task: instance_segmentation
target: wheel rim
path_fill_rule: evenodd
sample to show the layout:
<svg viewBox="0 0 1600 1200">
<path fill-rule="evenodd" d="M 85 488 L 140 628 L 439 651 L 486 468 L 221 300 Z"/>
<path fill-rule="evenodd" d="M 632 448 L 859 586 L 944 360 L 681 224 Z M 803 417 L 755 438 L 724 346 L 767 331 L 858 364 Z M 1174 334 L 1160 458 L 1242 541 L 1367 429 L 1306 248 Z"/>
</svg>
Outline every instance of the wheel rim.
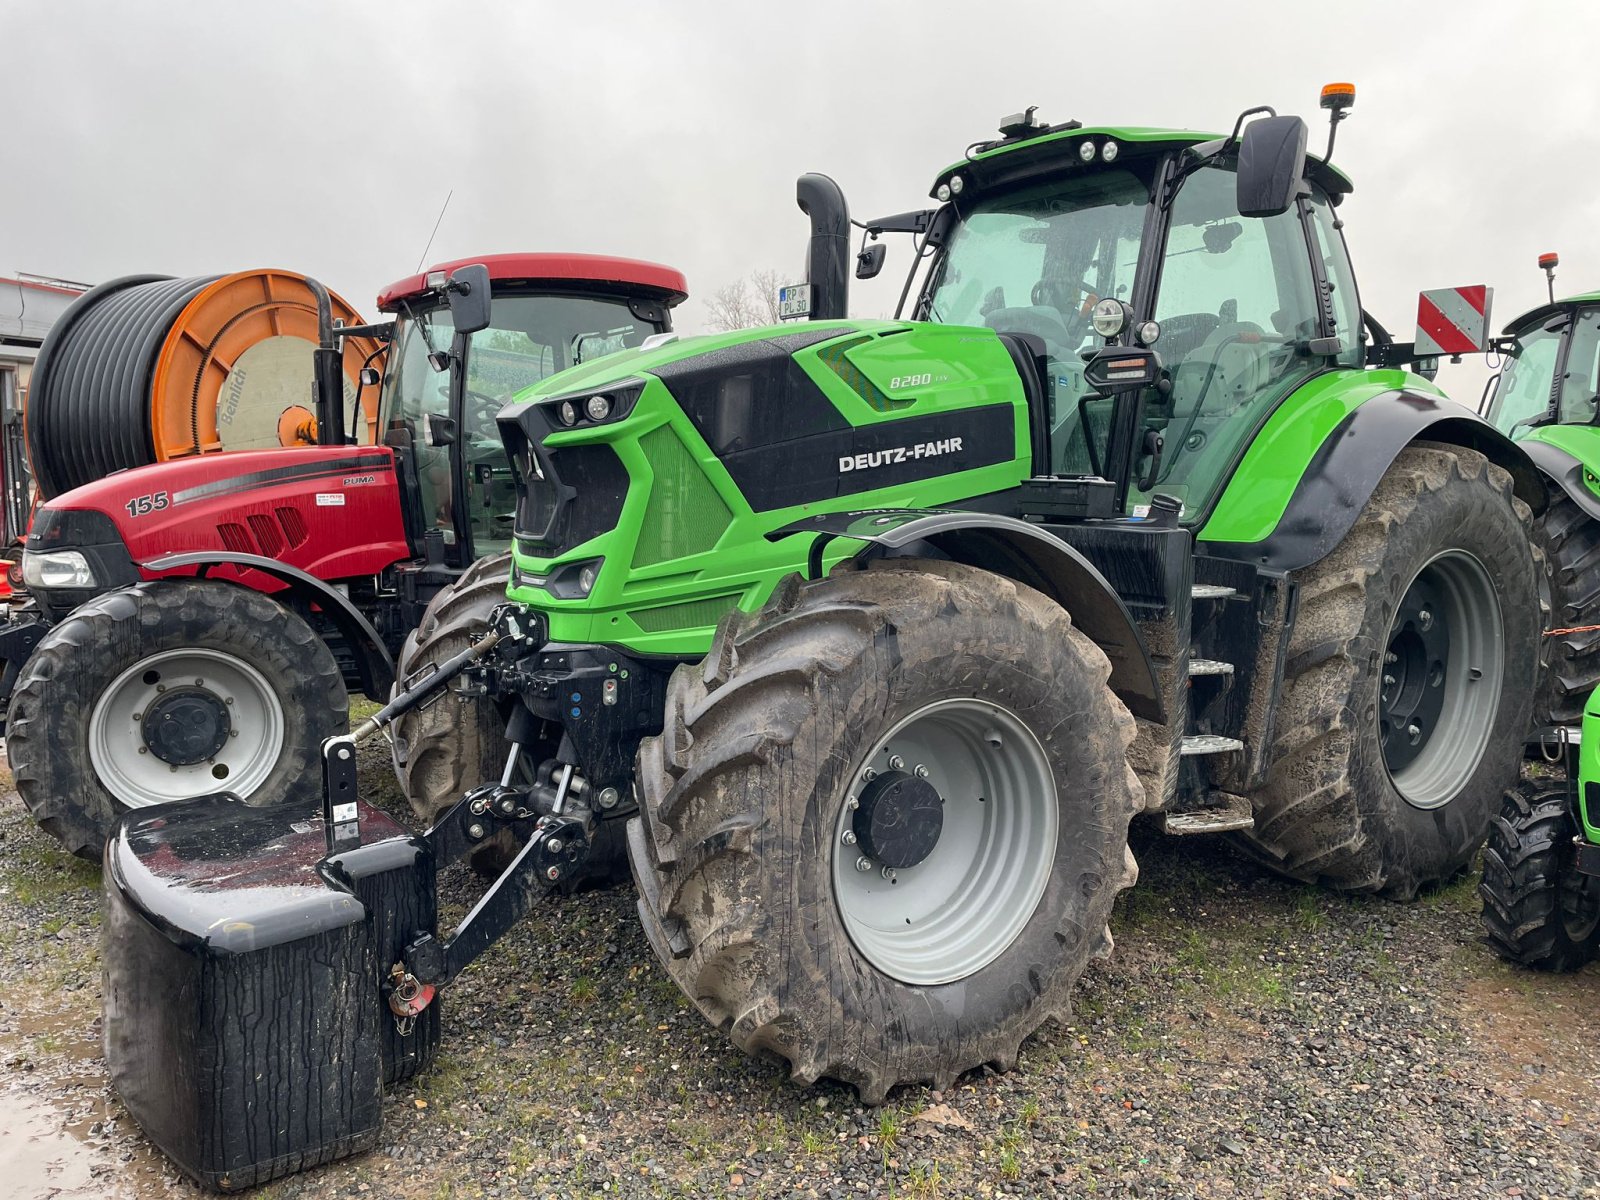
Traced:
<svg viewBox="0 0 1600 1200">
<path fill-rule="evenodd" d="M 1490 577 L 1478 558 L 1454 549 L 1432 559 L 1414 577 L 1403 596 L 1388 636 L 1378 714 L 1379 735 L 1391 781 L 1406 802 L 1418 809 L 1437 809 L 1453 799 L 1478 768 L 1498 709 L 1504 669 L 1504 637 L 1499 600 Z"/>
<path fill-rule="evenodd" d="M 875 968 L 903 983 L 927 986 L 963 979 L 995 961 L 1016 939 L 1033 916 L 1049 880 L 1057 848 L 1059 817 L 1054 772 L 1040 742 L 1020 719 L 999 705 L 972 699 L 950 699 L 929 705 L 896 724 L 857 765 L 834 825 L 832 871 L 835 899 L 851 942 Z M 939 798 L 936 838 L 921 835 L 884 816 L 887 806 L 930 785 Z M 876 826 L 903 833 L 897 841 L 865 846 L 862 838 Z M 897 783 L 901 792 L 876 804 L 877 824 L 863 824 L 863 802 L 883 797 Z M 887 868 L 863 849 L 879 849 L 882 856 L 901 861 L 922 855 L 914 864 Z M 858 869 L 862 858 L 870 859 L 870 870 Z"/>
<path fill-rule="evenodd" d="M 226 790 L 248 800 L 273 771 L 285 745 L 282 704 L 266 678 L 252 666 L 231 655 L 210 650 L 192 648 L 152 654 L 125 670 L 99 695 L 89 719 L 89 759 L 101 783 L 125 806 L 137 807 Z M 188 728 L 171 733 L 174 724 Z"/>
</svg>

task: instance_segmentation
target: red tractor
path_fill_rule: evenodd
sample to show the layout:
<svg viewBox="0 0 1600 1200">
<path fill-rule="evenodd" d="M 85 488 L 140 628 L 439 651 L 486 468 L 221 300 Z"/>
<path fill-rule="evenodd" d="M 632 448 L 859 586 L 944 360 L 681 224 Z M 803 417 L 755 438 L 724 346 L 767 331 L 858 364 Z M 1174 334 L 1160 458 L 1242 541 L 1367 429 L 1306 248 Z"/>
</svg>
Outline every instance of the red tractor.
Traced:
<svg viewBox="0 0 1600 1200">
<path fill-rule="evenodd" d="M 282 800 L 318 775 L 321 740 L 347 726 L 347 687 L 386 700 L 402 658 L 402 677 L 481 618 L 505 592 L 507 557 L 477 561 L 509 547 L 517 494 L 493 418 L 509 396 L 550 374 L 666 333 L 687 287 L 681 272 L 651 263 L 599 256 L 506 254 L 443 264 L 390 286 L 378 296 L 387 324 L 339 328 L 325 312 L 316 353 L 316 446 L 202 456 L 129 469 L 57 496 L 39 509 L 27 539 L 23 573 L 33 604 L 0 628 L 1 692 L 10 693 L 5 742 L 19 792 L 41 825 L 79 855 L 98 856 L 111 821 L 126 808 L 224 790 L 258 805 Z M 389 344 L 384 372 L 362 371 L 363 386 L 379 385 L 378 445 L 355 445 L 349 431 L 361 401 L 346 413 L 340 342 L 360 335 Z M 413 725 L 398 732 L 395 761 L 418 809 L 426 813 L 455 794 L 455 775 L 480 769 L 405 751 Z M 484 700 L 459 691 L 417 717 L 428 729 L 473 724 Z M 482 738 L 498 747 L 499 719 L 485 713 Z M 453 583 L 446 610 L 424 616 L 431 599 Z M 458 759 L 471 744 L 457 737 L 447 757 Z M 606 487 L 603 463 L 585 486 Z"/>
</svg>

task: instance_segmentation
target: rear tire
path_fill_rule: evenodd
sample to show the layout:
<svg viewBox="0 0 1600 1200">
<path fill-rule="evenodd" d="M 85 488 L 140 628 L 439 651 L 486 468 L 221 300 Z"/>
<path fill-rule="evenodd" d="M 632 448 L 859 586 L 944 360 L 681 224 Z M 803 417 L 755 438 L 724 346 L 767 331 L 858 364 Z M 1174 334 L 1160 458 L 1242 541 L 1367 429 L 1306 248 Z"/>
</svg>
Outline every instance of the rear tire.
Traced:
<svg viewBox="0 0 1600 1200">
<path fill-rule="evenodd" d="M 1506 793 L 1502 811 L 1494 820 L 1484 854 L 1483 874 L 1479 889 L 1483 902 L 1483 919 L 1490 944 L 1503 958 L 1535 969 L 1558 972 L 1576 971 L 1594 958 L 1600 942 L 1600 880 L 1575 872 L 1573 838 L 1578 832 L 1567 788 L 1542 789 L 1527 781 Z"/>
<path fill-rule="evenodd" d="M 1126 759 L 1135 723 L 1107 686 L 1108 660 L 1055 603 L 1010 580 L 958 564 L 927 562 L 839 573 L 818 583 L 786 579 L 760 613 L 726 617 L 705 663 L 673 673 L 663 734 L 642 743 L 636 773 L 642 815 L 629 824 L 629 846 L 645 933 L 669 974 L 705 1016 L 743 1050 L 780 1056 L 801 1084 L 829 1075 L 853 1084 L 865 1102 L 877 1103 L 897 1084 L 927 1081 L 944 1088 L 971 1067 L 1014 1065 L 1021 1042 L 1047 1019 L 1066 1017 L 1071 989 L 1091 956 L 1111 949 L 1107 921 L 1114 897 L 1137 876 L 1126 834 L 1143 794 Z M 891 876 L 855 868 L 869 844 L 851 826 L 867 805 L 883 813 L 864 772 L 870 757 L 891 781 L 938 790 L 939 831 L 931 848 Z M 896 768 L 885 743 L 903 736 L 906 757 Z M 896 853 L 887 843 L 872 848 L 886 860 Z"/>
<path fill-rule="evenodd" d="M 1256 825 L 1240 844 L 1286 876 L 1350 891 L 1385 892 L 1402 899 L 1463 869 L 1483 840 L 1506 787 L 1517 779 L 1537 680 L 1537 649 L 1543 626 L 1529 509 L 1513 497 L 1510 476 L 1474 450 L 1419 444 L 1402 451 L 1374 491 L 1352 530 L 1331 554 L 1297 575 L 1298 611 L 1288 650 L 1267 784 L 1253 795 Z M 1406 707 L 1414 686 L 1439 691 L 1438 710 Z M 1438 619 L 1446 635 L 1442 645 L 1427 646 L 1420 639 Z M 1411 743 L 1411 725 L 1423 736 Z"/>
<path fill-rule="evenodd" d="M 1552 625 L 1557 628 L 1573 628 L 1600 624 L 1600 523 L 1586 514 L 1558 487 L 1552 485 L 1550 506 L 1539 522 L 1552 577 Z M 1551 638 L 1550 661 L 1534 716 L 1541 727 L 1575 726 L 1581 723 L 1585 702 L 1600 684 L 1600 630 Z"/>
<path fill-rule="evenodd" d="M 9 710 L 6 744 L 17 790 L 42 827 L 76 855 L 98 859 L 112 823 L 129 808 L 164 800 L 232 790 L 252 806 L 316 798 L 321 791 L 320 743 L 347 728 L 348 701 L 335 657 L 302 618 L 263 594 L 228 583 L 169 580 L 143 583 L 89 600 L 46 634 L 23 667 Z M 182 692 L 187 706 L 171 710 L 176 723 L 212 721 L 222 731 L 222 749 L 212 757 L 165 767 L 130 709 L 171 703 Z"/>
</svg>

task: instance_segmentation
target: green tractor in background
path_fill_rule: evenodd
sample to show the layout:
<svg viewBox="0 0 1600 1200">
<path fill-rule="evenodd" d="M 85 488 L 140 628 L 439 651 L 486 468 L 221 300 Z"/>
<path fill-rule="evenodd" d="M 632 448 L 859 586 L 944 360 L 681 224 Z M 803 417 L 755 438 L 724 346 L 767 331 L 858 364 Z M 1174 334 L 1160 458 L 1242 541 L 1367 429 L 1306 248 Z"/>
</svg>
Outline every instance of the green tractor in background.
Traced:
<svg viewBox="0 0 1600 1200">
<path fill-rule="evenodd" d="M 1489 943 L 1508 960 L 1543 970 L 1574 971 L 1593 959 L 1600 940 L 1600 685 L 1600 422 L 1600 291 L 1556 300 L 1553 281 L 1559 256 L 1546 252 L 1537 260 L 1547 276 L 1549 301 L 1508 323 L 1498 347 L 1506 359 L 1486 390 L 1486 416 L 1519 443 L 1546 477 L 1551 504 L 1538 525 L 1551 569 L 1553 631 L 1549 668 L 1536 709 L 1535 737 L 1547 758 L 1562 765 L 1562 781 L 1530 777 L 1508 792 L 1488 839 L 1480 888 Z"/>
<path fill-rule="evenodd" d="M 1540 970 L 1574 971 L 1592 961 L 1600 944 L 1600 693 L 1599 689 L 1589 696 L 1580 724 L 1557 735 L 1564 776 L 1559 780 L 1526 778 L 1508 793 L 1488 837 L 1479 891 L 1483 902 L 1483 918 L 1490 946 L 1509 961 Z"/>
<path fill-rule="evenodd" d="M 1548 742 L 1565 730 L 1576 734 L 1590 695 L 1600 683 L 1600 568 L 1600 295 L 1596 291 L 1556 301 L 1552 283 L 1559 256 L 1549 252 L 1538 259 L 1546 273 L 1550 300 L 1508 324 L 1498 345 L 1506 358 L 1486 390 L 1485 416 L 1500 430 L 1517 441 L 1546 478 L 1551 505 L 1539 524 L 1552 578 L 1552 622 L 1556 626 L 1547 677 L 1536 710 L 1536 733 Z"/>
<path fill-rule="evenodd" d="M 1539 473 L 1513 442 L 1408 367 L 1419 357 L 1362 310 L 1337 211 L 1350 180 L 1307 150 L 1305 122 L 1256 108 L 1226 134 L 1045 124 L 1023 112 L 935 179 L 936 208 L 866 222 L 867 237 L 909 232 L 918 247 L 911 320 L 845 320 L 851 219 L 830 179 L 802 177 L 798 200 L 813 222 L 807 282 L 782 298 L 806 323 L 659 344 L 568 371 L 525 393 L 499 417 L 520 487 L 509 597 L 491 654 L 470 670 L 513 707 L 506 769 L 439 819 L 467 849 L 510 827 L 524 846 L 507 875 L 551 885 L 593 869 L 624 828 L 644 926 L 665 967 L 702 1012 L 742 1047 L 781 1055 L 799 1080 L 842 1077 L 873 1101 L 901 1081 L 948 1081 L 973 1065 L 1012 1062 L 1025 1035 L 1068 1008 L 1068 991 L 1092 954 L 1108 951 L 1111 902 L 1135 877 L 1126 828 L 1143 811 L 1174 834 L 1225 832 L 1279 872 L 1342 889 L 1407 896 L 1469 863 L 1519 766 L 1536 686 L 1542 571 L 1529 522 L 1546 504 Z M 447 982 L 486 941 L 466 927 L 415 947 L 405 965 L 422 982 Z M 1336 128 L 1354 92 L 1337 86 L 1323 96 Z M 883 248 L 863 242 L 856 274 L 876 274 Z"/>
</svg>

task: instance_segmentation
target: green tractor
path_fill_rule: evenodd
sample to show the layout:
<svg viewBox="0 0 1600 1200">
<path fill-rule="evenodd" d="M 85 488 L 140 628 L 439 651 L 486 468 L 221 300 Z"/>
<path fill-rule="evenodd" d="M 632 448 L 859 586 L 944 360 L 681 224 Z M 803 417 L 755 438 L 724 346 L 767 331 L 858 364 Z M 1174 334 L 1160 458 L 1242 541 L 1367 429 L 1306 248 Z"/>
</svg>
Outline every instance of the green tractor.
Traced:
<svg viewBox="0 0 1600 1200">
<path fill-rule="evenodd" d="M 1549 301 L 1510 322 L 1496 347 L 1504 353 L 1503 365 L 1486 390 L 1485 414 L 1492 423 L 1519 444 L 1544 475 L 1551 503 L 1539 526 L 1551 573 L 1553 636 L 1548 673 L 1536 707 L 1536 734 L 1546 742 L 1577 730 L 1590 695 L 1600 683 L 1600 410 L 1600 291 L 1556 300 L 1553 280 L 1559 257 L 1551 252 L 1538 257 L 1546 273 Z"/>
<path fill-rule="evenodd" d="M 1149 813 L 1171 834 L 1224 833 L 1281 873 L 1341 889 L 1406 896 L 1467 866 L 1518 771 L 1537 683 L 1542 567 L 1530 527 L 1546 500 L 1539 473 L 1515 443 L 1411 369 L 1418 355 L 1362 310 L 1338 215 L 1351 181 L 1307 147 L 1305 121 L 1253 108 L 1226 135 L 1044 123 L 1020 113 L 934 179 L 935 207 L 867 222 L 856 274 L 881 268 L 880 234 L 909 233 L 917 250 L 908 320 L 846 320 L 852 221 L 832 181 L 805 175 L 797 196 L 812 225 L 807 281 L 781 298 L 804 322 L 701 338 L 662 337 L 541 381 L 498 416 L 518 488 L 508 597 L 473 647 L 441 649 L 379 714 L 325 745 L 323 815 L 261 841 L 212 798 L 130 814 L 108 844 L 107 1060 L 140 1122 L 161 1121 L 171 1074 L 151 1027 L 191 1044 L 212 1022 L 175 999 L 203 927 L 257 939 L 215 970 L 259 975 L 226 995 L 271 991 L 281 939 L 318 939 L 305 960 L 369 980 L 372 1012 L 394 1013 L 401 1042 L 439 1028 L 433 998 L 537 898 L 627 856 L 645 933 L 674 982 L 739 1048 L 778 1056 L 800 1083 L 834 1076 L 876 1103 L 894 1086 L 1012 1065 L 1026 1036 L 1069 1011 L 1070 991 L 1091 957 L 1109 952 L 1112 902 L 1135 878 L 1128 823 Z M 498 777 L 470 790 L 421 837 L 372 839 L 382 823 L 356 802 L 353 746 L 460 678 L 505 705 L 510 753 Z M 454 931 L 433 929 L 432 870 L 509 832 L 520 849 Z M 298 992 L 292 1062 L 320 1062 L 356 991 Z M 334 1112 L 326 1079 L 276 1080 L 245 1033 L 233 1038 L 244 1086 Z M 410 898 L 361 910 L 379 877 Z M 1352 92 L 1325 92 L 1335 130 Z"/>
<path fill-rule="evenodd" d="M 1337 210 L 1351 182 L 1306 147 L 1306 123 L 1259 108 L 1226 134 L 1039 124 L 1029 109 L 936 177 L 936 208 L 866 222 L 867 235 L 911 233 L 921 275 L 908 320 L 845 320 L 851 220 L 831 180 L 802 177 L 798 200 L 813 222 L 807 283 L 782 297 L 809 322 L 666 343 L 568 371 L 525 393 L 499 417 L 520 487 L 505 633 L 479 677 L 515 704 L 505 773 L 466 800 L 465 842 L 476 845 L 521 812 L 544 819 L 517 863 L 552 883 L 593 867 L 624 829 L 645 929 L 666 968 L 699 1009 L 743 1048 L 780 1054 L 803 1082 L 833 1074 L 876 1101 L 893 1085 L 1013 1060 L 1022 1037 L 1067 1009 L 1067 992 L 1091 955 L 1108 949 L 1111 902 L 1135 877 L 1126 828 L 1142 812 L 1177 834 L 1220 831 L 1287 876 L 1402 898 L 1467 866 L 1518 769 L 1536 684 L 1541 569 L 1529 530 L 1545 491 L 1525 453 L 1408 366 L 1418 357 L 1362 310 Z M 863 241 L 856 274 L 876 272 L 882 247 Z M 1336 126 L 1352 95 L 1335 88 L 1324 99 Z M 437 981 L 452 970 L 416 960 Z"/>
<path fill-rule="evenodd" d="M 1483 918 L 1490 945 L 1509 961 L 1540 970 L 1573 972 L 1593 960 L 1600 945 L 1600 689 L 1589 696 L 1580 724 L 1556 736 L 1564 774 L 1559 783 L 1550 779 L 1525 779 L 1508 792 L 1488 837 L 1479 891 L 1483 902 Z"/>
</svg>

